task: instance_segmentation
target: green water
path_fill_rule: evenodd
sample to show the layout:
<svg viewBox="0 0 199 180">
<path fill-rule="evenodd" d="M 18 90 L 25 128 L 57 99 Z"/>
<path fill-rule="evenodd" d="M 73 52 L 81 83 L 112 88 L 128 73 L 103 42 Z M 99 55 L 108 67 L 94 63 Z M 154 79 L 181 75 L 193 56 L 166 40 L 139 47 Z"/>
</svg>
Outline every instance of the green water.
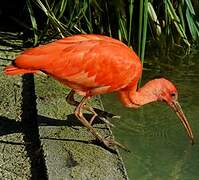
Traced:
<svg viewBox="0 0 199 180">
<path fill-rule="evenodd" d="M 141 108 L 136 110 L 127 109 L 121 105 L 114 94 L 108 95 L 104 95 L 102 98 L 105 109 L 116 114 L 121 115 L 121 119 L 117 120 L 111 120 L 116 126 L 113 130 L 115 136 L 118 141 L 127 146 L 131 151 L 131 153 L 126 152 L 121 150 L 121 154 L 126 166 L 130 180 L 199 180 L 199 174 L 199 104 L 199 54 L 194 54 L 183 59 L 177 58 L 171 59 L 165 58 L 148 59 L 148 63 L 145 64 L 145 68 L 143 76 L 143 83 L 144 83 L 156 75 L 162 75 L 173 81 L 177 86 L 179 93 L 179 100 L 192 128 L 196 140 L 196 144 L 192 146 L 189 142 L 183 127 L 174 112 L 168 107 L 164 103 L 158 102 L 146 105 Z M 161 61 L 161 65 L 157 63 Z"/>
</svg>

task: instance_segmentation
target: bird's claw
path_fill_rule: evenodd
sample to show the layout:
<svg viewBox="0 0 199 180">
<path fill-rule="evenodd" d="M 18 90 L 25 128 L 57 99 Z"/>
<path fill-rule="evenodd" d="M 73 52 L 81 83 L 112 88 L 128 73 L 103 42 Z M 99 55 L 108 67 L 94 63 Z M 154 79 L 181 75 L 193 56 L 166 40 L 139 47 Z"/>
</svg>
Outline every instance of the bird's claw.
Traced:
<svg viewBox="0 0 199 180">
<path fill-rule="evenodd" d="M 102 118 L 103 117 L 99 118 L 107 125 L 109 125 L 111 127 L 115 127 L 115 125 L 111 123 L 105 118 L 104 117 Z"/>
<path fill-rule="evenodd" d="M 119 120 L 120 116 L 113 114 L 109 112 L 104 111 L 96 108 L 93 108 L 94 110 L 100 118 L 118 118 Z"/>
<path fill-rule="evenodd" d="M 103 121 L 105 124 L 110 126 L 111 127 L 115 127 L 115 125 L 111 123 L 107 120 L 107 118 L 111 118 L 112 119 L 113 118 L 118 119 L 121 117 L 117 115 L 115 115 L 113 114 L 96 108 L 93 108 L 94 111 L 101 121 Z M 93 117 L 93 119 L 91 122 L 92 125 L 92 121 L 95 119 Z"/>
<path fill-rule="evenodd" d="M 111 118 L 120 119 L 122 117 L 118 115 L 115 115 Z"/>
<path fill-rule="evenodd" d="M 125 150 L 126 151 L 130 152 L 127 147 L 114 140 L 109 137 L 105 137 L 107 138 L 102 139 L 103 144 L 109 149 L 114 150 L 115 152 L 116 148 L 117 147 L 118 147 Z"/>
</svg>

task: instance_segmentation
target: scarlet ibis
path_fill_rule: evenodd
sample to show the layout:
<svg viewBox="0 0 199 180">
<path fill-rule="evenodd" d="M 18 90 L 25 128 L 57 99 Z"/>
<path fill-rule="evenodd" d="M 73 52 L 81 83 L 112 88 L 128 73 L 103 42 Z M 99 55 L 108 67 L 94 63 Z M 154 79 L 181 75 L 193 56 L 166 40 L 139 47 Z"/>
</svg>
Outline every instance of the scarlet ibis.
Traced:
<svg viewBox="0 0 199 180">
<path fill-rule="evenodd" d="M 146 104 L 156 101 L 163 101 L 174 110 L 184 126 L 192 143 L 194 142 L 194 137 L 190 126 L 186 118 L 178 101 L 178 93 L 176 87 L 169 80 L 162 78 L 155 79 L 148 82 L 143 87 L 138 89 L 137 84 L 142 72 L 142 66 L 139 58 L 133 50 L 118 40 L 105 36 L 92 34 L 88 35 L 75 35 L 58 40 L 57 40 L 46 45 L 42 45 L 27 50 L 17 57 L 13 64 L 5 68 L 5 74 L 10 75 L 14 75 L 30 73 L 37 73 L 42 72 L 54 78 L 72 89 L 67 98 L 67 101 L 72 105 L 76 105 L 75 114 L 76 116 L 83 125 L 101 142 L 108 148 L 112 148 L 116 146 L 124 147 L 117 142 L 109 138 L 108 139 L 101 136 L 93 127 L 91 123 L 97 115 L 94 109 L 85 105 L 86 101 L 92 97 L 101 94 L 117 92 L 119 99 L 123 105 L 129 108 L 138 108 Z M 87 120 L 82 113 L 82 109 L 86 109 L 94 114 L 91 121 Z M 83 96 L 80 102 L 75 101 L 74 95 L 76 93 Z"/>
</svg>

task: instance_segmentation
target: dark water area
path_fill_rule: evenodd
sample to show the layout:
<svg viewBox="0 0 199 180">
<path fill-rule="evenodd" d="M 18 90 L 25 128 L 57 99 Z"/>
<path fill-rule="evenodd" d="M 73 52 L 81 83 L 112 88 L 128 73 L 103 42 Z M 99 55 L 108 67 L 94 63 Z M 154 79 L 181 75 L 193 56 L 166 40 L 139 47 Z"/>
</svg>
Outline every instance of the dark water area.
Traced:
<svg viewBox="0 0 199 180">
<path fill-rule="evenodd" d="M 153 78 L 155 76 L 159 76 L 161 75 L 170 80 L 176 85 L 179 93 L 179 101 L 188 120 L 193 130 L 196 142 L 195 145 L 191 145 L 184 129 L 184 128 L 175 114 L 167 105 L 162 102 L 157 102 L 146 105 L 138 109 L 128 109 L 122 106 L 117 99 L 116 95 L 112 94 L 102 96 L 103 103 L 106 110 L 121 116 L 121 119 L 114 119 L 110 121 L 117 126 L 112 129 L 117 140 L 128 147 L 131 152 L 129 153 L 122 150 L 120 151 L 126 166 L 130 180 L 199 180 L 199 51 L 184 58 L 176 57 L 169 58 L 167 57 L 146 58 L 144 66 L 143 79 L 142 84 Z"/>
</svg>

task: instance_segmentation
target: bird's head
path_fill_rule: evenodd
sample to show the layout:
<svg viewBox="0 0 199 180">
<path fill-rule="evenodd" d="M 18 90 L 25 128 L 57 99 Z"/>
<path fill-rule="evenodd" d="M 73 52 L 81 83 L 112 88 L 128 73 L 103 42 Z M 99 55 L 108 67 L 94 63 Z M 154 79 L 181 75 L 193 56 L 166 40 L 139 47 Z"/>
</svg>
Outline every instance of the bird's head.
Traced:
<svg viewBox="0 0 199 180">
<path fill-rule="evenodd" d="M 184 114 L 179 102 L 178 101 L 178 93 L 176 88 L 174 84 L 168 80 L 163 78 L 159 78 L 161 79 L 155 79 L 156 82 L 153 82 L 157 85 L 156 88 L 155 92 L 156 94 L 157 100 L 162 101 L 169 105 L 174 111 L 178 117 L 185 128 L 187 132 L 192 144 L 194 144 L 194 139 L 191 127 L 190 126 L 185 115 Z"/>
<path fill-rule="evenodd" d="M 153 93 L 157 98 L 157 100 L 165 102 L 169 105 L 173 102 L 173 101 L 178 99 L 178 94 L 177 89 L 174 84 L 170 81 L 166 79 L 162 78 L 158 78 L 160 79 L 155 79 L 151 81 L 154 87 Z"/>
</svg>

